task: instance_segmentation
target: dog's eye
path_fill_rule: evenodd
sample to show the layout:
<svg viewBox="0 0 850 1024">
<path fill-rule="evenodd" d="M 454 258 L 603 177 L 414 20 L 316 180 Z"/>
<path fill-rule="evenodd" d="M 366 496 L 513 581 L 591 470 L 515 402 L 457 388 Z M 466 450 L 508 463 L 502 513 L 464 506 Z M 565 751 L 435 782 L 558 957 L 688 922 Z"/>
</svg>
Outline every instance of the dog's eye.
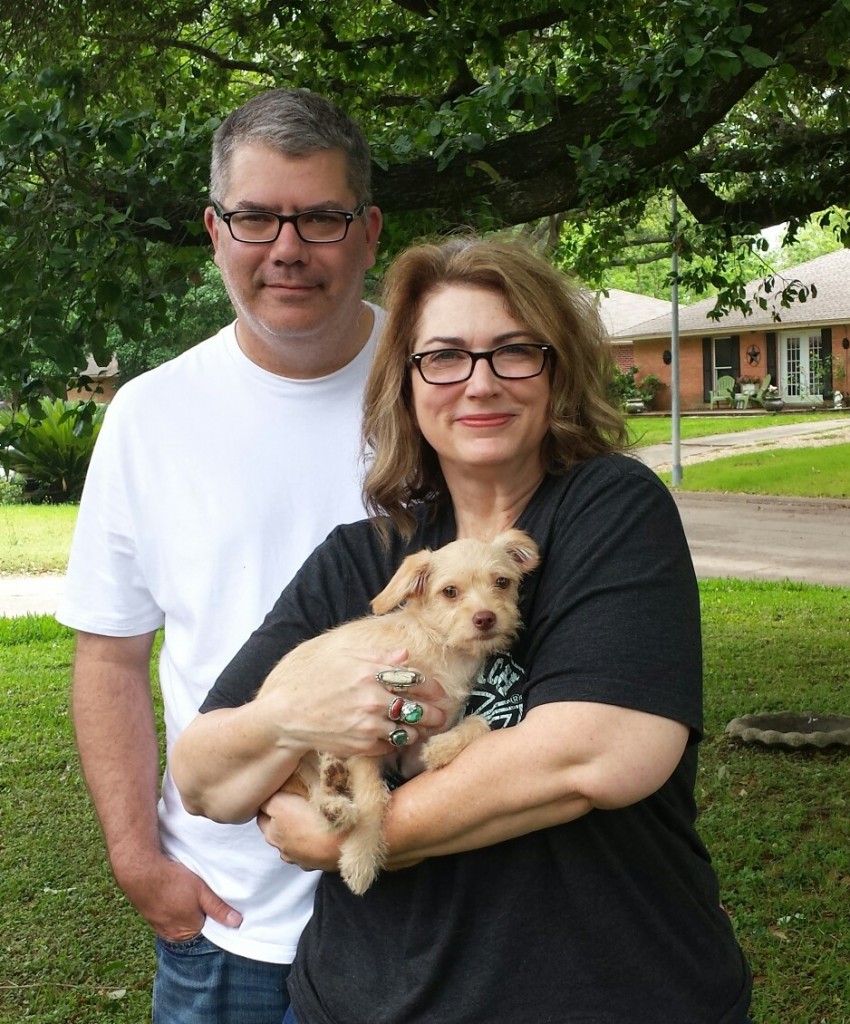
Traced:
<svg viewBox="0 0 850 1024">
<path fill-rule="evenodd" d="M 444 588 L 442 592 L 444 596 L 450 599 L 455 599 L 458 595 L 458 591 L 457 587 L 451 585 Z"/>
<path fill-rule="evenodd" d="M 500 577 L 495 580 L 495 584 L 494 584 L 497 589 L 505 590 L 510 587 L 510 580 L 505 577 Z"/>
</svg>

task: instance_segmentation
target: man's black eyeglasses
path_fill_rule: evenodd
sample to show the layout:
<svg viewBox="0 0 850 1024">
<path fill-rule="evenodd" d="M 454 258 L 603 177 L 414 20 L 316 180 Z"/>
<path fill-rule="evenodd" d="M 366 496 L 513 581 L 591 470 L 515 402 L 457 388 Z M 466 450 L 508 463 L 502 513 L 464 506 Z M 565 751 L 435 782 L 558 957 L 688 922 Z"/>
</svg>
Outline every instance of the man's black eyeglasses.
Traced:
<svg viewBox="0 0 850 1024">
<path fill-rule="evenodd" d="M 553 350 L 552 345 L 536 343 L 517 343 L 498 347 L 490 351 L 475 352 L 459 349 L 440 349 L 412 354 L 408 358 L 408 364 L 416 366 L 423 380 L 429 384 L 442 385 L 464 382 L 471 377 L 477 360 L 484 359 L 496 377 L 503 379 L 525 379 L 535 377 L 542 373 L 549 355 Z"/>
<path fill-rule="evenodd" d="M 309 210 L 293 215 L 282 215 L 267 211 L 253 210 L 223 211 L 216 203 L 212 204 L 217 216 L 226 223 L 231 235 L 236 241 L 252 244 L 264 244 L 276 241 L 285 223 L 292 223 L 300 239 L 310 243 L 332 243 L 344 240 L 354 219 L 361 214 L 368 204 L 364 201 L 353 212 L 325 209 Z"/>
</svg>

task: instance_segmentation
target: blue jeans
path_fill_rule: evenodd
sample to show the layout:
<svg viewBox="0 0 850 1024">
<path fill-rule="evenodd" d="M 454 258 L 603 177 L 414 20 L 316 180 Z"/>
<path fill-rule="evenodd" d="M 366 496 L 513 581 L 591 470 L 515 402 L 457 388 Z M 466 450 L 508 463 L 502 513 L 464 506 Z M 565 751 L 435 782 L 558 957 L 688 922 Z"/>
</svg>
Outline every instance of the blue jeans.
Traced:
<svg viewBox="0 0 850 1024">
<path fill-rule="evenodd" d="M 185 942 L 170 942 L 156 937 L 157 968 L 153 992 L 153 1024 L 280 1024 L 289 1004 L 286 980 L 291 966 L 255 961 L 224 951 L 201 935 Z"/>
</svg>

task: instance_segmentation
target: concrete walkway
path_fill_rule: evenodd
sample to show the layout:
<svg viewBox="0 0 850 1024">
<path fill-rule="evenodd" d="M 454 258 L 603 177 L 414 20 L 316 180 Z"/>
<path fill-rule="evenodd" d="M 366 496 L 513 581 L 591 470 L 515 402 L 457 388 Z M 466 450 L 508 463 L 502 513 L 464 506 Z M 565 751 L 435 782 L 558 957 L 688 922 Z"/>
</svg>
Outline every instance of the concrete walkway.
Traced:
<svg viewBox="0 0 850 1024">
<path fill-rule="evenodd" d="M 55 614 L 62 591 L 63 576 L 52 574 L 29 576 L 8 576 L 0 575 L 0 616 L 18 616 L 28 614 Z"/>
<path fill-rule="evenodd" d="M 844 416 L 802 423 L 780 424 L 776 426 L 708 436 L 686 441 L 682 440 L 680 444 L 680 456 L 682 465 L 709 454 L 714 456 L 733 455 L 736 449 L 770 443 L 783 447 L 782 442 L 786 440 L 793 442 L 821 434 L 827 435 L 836 431 L 850 430 L 850 413 Z M 673 456 L 672 443 L 645 446 L 634 452 L 646 465 L 656 469 L 671 467 Z"/>
<path fill-rule="evenodd" d="M 763 444 L 776 444 L 781 447 L 815 442 L 816 436 L 850 430 L 850 413 L 844 416 L 813 422 L 790 424 L 711 436 L 681 443 L 680 456 L 683 464 L 706 457 L 733 454 L 736 450 Z M 822 578 L 811 563 L 811 535 L 807 540 L 804 534 L 786 534 L 778 545 L 775 564 L 763 565 L 754 573 L 752 561 L 743 557 L 737 565 L 741 578 L 796 579 L 816 583 L 850 586 L 850 574 L 838 560 L 827 578 Z M 46 574 L 33 576 L 0 576 L 0 616 L 16 616 L 28 614 L 55 614 L 62 591 L 63 576 Z M 690 504 L 711 505 L 710 495 L 690 502 L 686 493 L 677 496 L 699 576 L 735 575 L 736 562 L 720 560 L 714 550 L 701 552 L 703 523 L 685 506 Z M 652 469 L 668 469 L 672 462 L 672 445 L 668 443 L 641 448 L 635 453 Z M 819 506 L 818 502 L 792 503 L 785 502 L 798 527 L 807 504 L 813 517 Z M 728 556 L 729 506 L 734 496 L 725 496 L 724 548 Z M 766 499 L 745 498 L 746 505 L 761 505 L 763 517 Z M 812 523 L 810 529 L 821 535 L 824 525 L 819 516 L 818 524 Z M 771 503 L 781 507 L 784 499 L 775 499 Z M 847 503 L 839 503 L 842 513 L 846 514 Z M 788 548 L 795 543 L 801 546 L 798 551 Z M 714 530 L 721 529 L 714 515 Z"/>
</svg>

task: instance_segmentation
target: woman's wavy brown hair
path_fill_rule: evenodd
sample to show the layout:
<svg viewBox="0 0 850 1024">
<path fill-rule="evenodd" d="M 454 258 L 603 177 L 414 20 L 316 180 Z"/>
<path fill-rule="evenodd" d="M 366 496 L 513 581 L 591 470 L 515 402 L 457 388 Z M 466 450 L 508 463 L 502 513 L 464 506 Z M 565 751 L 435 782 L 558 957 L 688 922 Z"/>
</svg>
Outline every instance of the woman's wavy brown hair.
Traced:
<svg viewBox="0 0 850 1024">
<path fill-rule="evenodd" d="M 417 245 L 400 254 L 386 273 L 381 298 L 387 314 L 366 388 L 363 433 L 370 461 L 364 484 L 364 499 L 372 515 L 388 515 L 404 536 L 411 536 L 415 522 L 410 506 L 425 499 L 439 504 L 450 499 L 437 455 L 419 431 L 413 410 L 408 357 L 413 350 L 424 300 L 447 286 L 458 285 L 489 289 L 500 294 L 510 315 L 534 337 L 555 348 L 550 364 L 550 425 L 543 446 L 544 467 L 556 475 L 593 456 L 625 449 L 628 443 L 624 417 L 606 395 L 613 371 L 610 347 L 593 301 L 572 285 L 566 276 L 518 242 L 485 241 L 466 237 L 437 243 Z"/>
</svg>

